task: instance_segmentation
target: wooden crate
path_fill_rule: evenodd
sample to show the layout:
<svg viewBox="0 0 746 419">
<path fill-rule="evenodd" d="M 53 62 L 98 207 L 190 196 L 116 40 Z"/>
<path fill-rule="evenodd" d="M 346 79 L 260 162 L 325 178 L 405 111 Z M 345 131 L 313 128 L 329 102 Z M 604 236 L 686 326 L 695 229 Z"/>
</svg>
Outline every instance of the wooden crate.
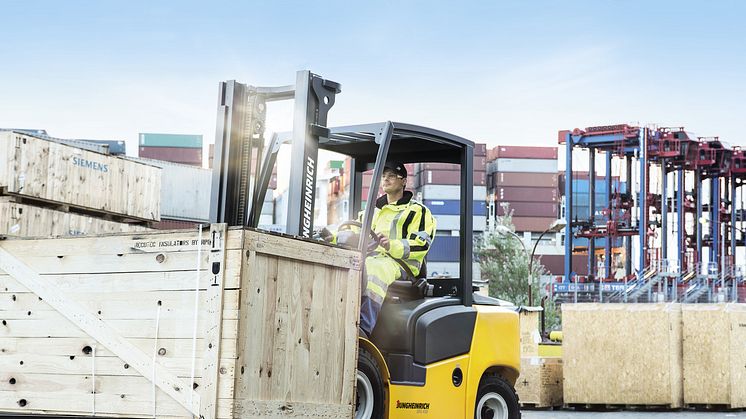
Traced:
<svg viewBox="0 0 746 419">
<path fill-rule="evenodd" d="M 118 216 L 149 221 L 160 220 L 160 168 L 146 164 L 82 149 L 68 145 L 15 132 L 2 132 L 0 136 L 0 189 L 5 193 L 52 204 L 67 205 Z"/>
<path fill-rule="evenodd" d="M 563 337 L 564 403 L 569 404 L 633 405 L 660 406 L 675 408 L 683 405 L 682 368 L 682 349 L 681 304 L 605 304 L 591 303 L 587 304 L 562 304 Z"/>
<path fill-rule="evenodd" d="M 560 357 L 521 357 L 521 370 L 520 375 L 516 383 L 516 390 L 519 397 L 519 401 L 523 407 L 543 408 L 550 407 L 561 407 L 563 404 L 563 383 L 562 360 Z"/>
<path fill-rule="evenodd" d="M 521 306 L 519 312 L 520 334 L 520 353 L 522 357 L 529 357 L 538 356 L 538 345 L 541 341 L 539 326 L 540 317 L 542 309 L 541 307 L 531 307 Z"/>
<path fill-rule="evenodd" d="M 54 210 L 49 208 L 17 203 L 6 197 L 0 197 L 0 235 L 18 237 L 50 237 L 73 236 L 129 232 L 149 231 L 150 229 L 141 225 L 111 221 L 91 216 Z"/>
<path fill-rule="evenodd" d="M 272 417 L 352 417 L 355 376 L 360 286 L 359 253 L 324 245 L 240 229 L 225 230 L 223 225 L 214 225 L 200 237 L 196 231 L 151 232 L 139 234 L 37 240 L 23 239 L 0 241 L 0 412 L 164 418 L 202 416 L 206 418 Z"/>
<path fill-rule="evenodd" d="M 684 402 L 689 405 L 720 405 L 735 409 L 746 407 L 746 333 L 746 304 L 705 304 L 683 305 L 683 312 Z"/>
</svg>

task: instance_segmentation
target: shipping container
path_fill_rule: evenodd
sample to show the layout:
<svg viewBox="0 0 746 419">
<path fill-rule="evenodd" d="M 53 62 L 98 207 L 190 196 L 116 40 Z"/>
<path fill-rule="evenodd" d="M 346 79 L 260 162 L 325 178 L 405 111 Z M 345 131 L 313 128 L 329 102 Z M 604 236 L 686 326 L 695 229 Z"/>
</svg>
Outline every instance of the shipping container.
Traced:
<svg viewBox="0 0 746 419">
<path fill-rule="evenodd" d="M 558 157 L 558 151 L 557 147 L 545 147 L 523 146 L 497 146 L 488 151 L 488 156 L 489 160 L 494 160 L 500 158 L 523 159 L 552 159 L 556 160 Z"/>
<path fill-rule="evenodd" d="M 544 267 L 551 275 L 564 275 L 564 255 L 539 255 L 539 261 Z M 588 275 L 588 257 L 583 255 L 572 255 L 572 271 L 578 275 Z"/>
<path fill-rule="evenodd" d="M 151 225 L 152 228 L 158 230 L 187 230 L 192 229 L 196 230 L 200 223 L 190 222 L 189 221 L 173 220 L 162 218 L 160 221 Z"/>
<path fill-rule="evenodd" d="M 461 215 L 434 215 L 436 222 L 436 228 L 439 230 L 461 230 Z M 486 227 L 486 216 L 473 216 L 472 229 L 474 231 L 485 231 Z"/>
<path fill-rule="evenodd" d="M 529 217 L 513 216 L 512 219 L 516 231 L 525 232 L 542 232 L 548 229 L 551 224 L 556 221 L 556 217 Z"/>
<path fill-rule="evenodd" d="M 139 146 L 159 147 L 190 148 L 202 149 L 203 143 L 203 139 L 202 135 L 165 134 L 163 133 L 139 133 Z"/>
<path fill-rule="evenodd" d="M 460 237 L 456 236 L 437 236 L 427 254 L 427 262 L 458 262 L 460 257 Z"/>
<path fill-rule="evenodd" d="M 428 184 L 453 185 L 459 185 L 461 182 L 461 174 L 459 171 L 443 170 L 424 170 L 426 171 L 419 172 L 415 178 L 415 187 Z M 485 186 L 486 173 L 482 171 L 473 173 L 473 184 L 476 186 Z"/>
<path fill-rule="evenodd" d="M 512 186 L 554 188 L 558 188 L 558 177 L 557 173 L 541 173 L 525 172 L 521 173 L 513 172 L 505 172 L 502 171 L 493 173 L 493 188 L 500 186 Z"/>
<path fill-rule="evenodd" d="M 474 150 L 473 155 L 476 157 L 482 157 L 486 156 L 487 151 L 487 147 L 486 144 L 482 143 L 478 143 L 474 145 Z"/>
<path fill-rule="evenodd" d="M 573 237 L 573 248 L 588 248 L 590 243 L 588 238 L 583 238 Z M 605 248 L 606 244 L 606 237 L 595 238 L 595 243 L 596 249 L 601 249 Z M 623 247 L 623 238 L 619 237 L 615 237 L 612 241 L 612 247 L 614 248 Z"/>
<path fill-rule="evenodd" d="M 415 195 L 420 195 L 422 200 L 430 199 L 431 200 L 439 200 L 460 199 L 460 185 L 424 185 L 417 189 Z M 473 201 L 486 201 L 486 186 L 473 186 Z"/>
<path fill-rule="evenodd" d="M 160 220 L 161 169 L 152 165 L 131 161 L 123 158 L 98 153 L 70 145 L 70 141 L 62 143 L 52 139 L 43 139 L 15 132 L 2 132 L 0 136 L 0 189 L 4 189 L 7 194 L 16 195 L 29 199 L 71 206 L 81 209 L 103 213 L 114 217 L 150 221 Z M 101 146 L 87 143 L 78 143 L 94 148 Z"/>
<path fill-rule="evenodd" d="M 167 161 L 177 163 L 193 165 L 201 165 L 202 161 L 202 150 L 195 148 L 162 147 L 161 147 L 140 146 L 139 149 L 139 157 Z"/>
<path fill-rule="evenodd" d="M 426 200 L 422 203 L 429 208 L 434 215 L 460 215 L 460 200 Z M 486 215 L 486 203 L 483 201 L 473 201 L 473 215 L 478 216 Z"/>
<path fill-rule="evenodd" d="M 558 204 L 548 203 L 520 202 L 509 202 L 509 208 L 513 213 L 513 217 L 557 217 L 558 213 Z M 499 216 L 505 215 L 504 209 L 499 200 L 496 204 L 496 210 Z"/>
<path fill-rule="evenodd" d="M 556 203 L 558 196 L 558 188 L 526 187 L 498 187 L 496 193 L 496 199 L 500 201 L 507 201 L 511 202 L 515 201 L 522 202 L 549 202 Z"/>
<path fill-rule="evenodd" d="M 501 158 L 494 161 L 495 165 L 495 170 L 501 172 L 517 172 L 524 173 L 529 172 L 558 174 L 558 161 L 555 159 L 517 159 Z"/>
<path fill-rule="evenodd" d="M 208 222 L 209 218 L 212 180 L 212 170 L 160 160 L 137 158 L 128 158 L 128 159 L 153 165 L 161 168 L 161 215 L 170 220 L 177 220 L 199 222 Z"/>
<path fill-rule="evenodd" d="M 415 167 L 415 171 L 418 172 L 425 170 L 451 170 L 460 171 L 460 164 L 440 163 L 418 163 Z M 486 171 L 486 157 L 474 157 L 473 164 L 473 169 L 475 172 L 480 171 Z"/>
<path fill-rule="evenodd" d="M 458 261 L 454 262 L 435 262 L 437 261 L 430 262 L 428 259 L 427 264 L 427 274 L 428 278 L 439 277 L 449 277 L 456 278 L 460 276 L 460 264 Z M 437 240 L 441 238 L 437 238 Z"/>
</svg>

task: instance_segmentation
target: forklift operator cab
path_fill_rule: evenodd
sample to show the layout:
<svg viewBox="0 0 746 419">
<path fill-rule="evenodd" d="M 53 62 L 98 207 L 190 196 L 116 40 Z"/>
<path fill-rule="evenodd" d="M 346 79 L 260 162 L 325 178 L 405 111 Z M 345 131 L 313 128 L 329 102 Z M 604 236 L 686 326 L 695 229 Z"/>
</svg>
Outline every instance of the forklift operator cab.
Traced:
<svg viewBox="0 0 746 419">
<path fill-rule="evenodd" d="M 374 240 L 370 232 L 376 197 L 385 161 L 392 160 L 408 163 L 431 162 L 458 164 L 461 172 L 460 195 L 449 198 L 460 200 L 460 272 L 456 278 L 428 279 L 425 263 L 418 278 L 403 278 L 391 284 L 371 336 L 359 338 L 355 418 L 422 418 L 424 413 L 433 418 L 520 418 L 520 412 L 514 386 L 519 373 L 519 335 L 517 314 L 512 308 L 502 307 L 499 300 L 475 294 L 472 285 L 473 142 L 433 129 L 401 123 L 384 123 L 331 128 L 329 137 L 319 143 L 319 148 L 348 156 L 351 160 L 350 203 L 346 217 L 351 220 L 363 209 L 359 238 L 354 245 L 364 254 Z M 363 184 L 363 172 L 373 170 L 370 186 Z M 361 194 L 364 186 L 371 191 L 363 208 Z M 439 246 L 436 237 L 432 246 Z"/>
</svg>

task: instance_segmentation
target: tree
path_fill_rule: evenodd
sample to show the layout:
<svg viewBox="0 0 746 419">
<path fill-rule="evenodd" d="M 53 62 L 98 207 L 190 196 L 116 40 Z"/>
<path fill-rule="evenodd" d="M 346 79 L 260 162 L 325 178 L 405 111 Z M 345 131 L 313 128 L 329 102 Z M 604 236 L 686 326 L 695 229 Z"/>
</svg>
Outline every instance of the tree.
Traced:
<svg viewBox="0 0 746 419">
<path fill-rule="evenodd" d="M 475 248 L 475 253 L 481 268 L 482 277 L 488 280 L 489 295 L 493 297 L 503 299 L 511 302 L 518 306 L 528 304 L 529 260 L 525 250 L 516 237 L 502 234 L 493 231 L 485 233 L 482 240 L 477 242 Z M 539 286 L 539 279 L 546 271 L 539 258 L 535 258 L 532 267 L 531 283 L 534 305 L 539 305 L 541 300 L 541 294 Z M 547 299 L 545 306 L 545 317 L 547 329 L 550 330 L 559 325 L 559 316 L 553 302 Z M 512 231 L 516 231 L 512 221 L 512 212 L 507 206 L 503 212 L 507 215 L 497 217 L 497 224 L 505 226 Z"/>
</svg>

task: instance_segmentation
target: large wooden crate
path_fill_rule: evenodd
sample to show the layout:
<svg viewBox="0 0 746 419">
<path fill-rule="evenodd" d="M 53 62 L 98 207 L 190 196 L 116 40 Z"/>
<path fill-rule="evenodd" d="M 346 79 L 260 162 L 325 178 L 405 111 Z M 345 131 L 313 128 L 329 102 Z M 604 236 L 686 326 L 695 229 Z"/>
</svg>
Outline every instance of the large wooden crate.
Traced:
<svg viewBox="0 0 746 419">
<path fill-rule="evenodd" d="M 722 405 L 731 408 L 742 408 L 746 406 L 746 304 L 696 304 L 683 306 L 683 345 L 684 367 L 684 403 L 691 405 Z"/>
<path fill-rule="evenodd" d="M 149 231 L 151 229 L 141 225 L 108 220 L 92 216 L 60 211 L 45 207 L 41 207 L 14 202 L 7 197 L 0 197 L 0 235 L 18 237 L 50 237 L 73 236 L 113 233 Z"/>
<path fill-rule="evenodd" d="M 359 253 L 324 245 L 240 229 L 225 231 L 223 225 L 214 225 L 200 236 L 196 231 L 184 231 L 41 240 L 7 240 L 0 243 L 0 412 L 161 418 L 202 416 L 206 418 L 281 417 L 352 417 L 360 291 Z"/>
<path fill-rule="evenodd" d="M 521 357 L 520 375 L 516 383 L 516 391 L 518 395 L 521 406 L 533 408 L 560 407 L 563 405 L 563 378 L 562 359 L 559 357 Z"/>
<path fill-rule="evenodd" d="M 641 405 L 677 408 L 683 405 L 682 370 L 682 349 L 681 304 L 605 304 L 591 303 L 587 304 L 562 304 L 564 397 L 565 404 Z"/>
<path fill-rule="evenodd" d="M 532 307 L 522 306 L 519 310 L 520 338 L 520 353 L 522 357 L 531 357 L 538 356 L 538 347 L 542 340 L 539 325 L 541 313 L 543 309 L 540 307 Z"/>
<path fill-rule="evenodd" d="M 66 205 L 123 217 L 151 221 L 160 220 L 160 168 L 139 162 L 102 154 L 16 132 L 1 132 L 0 137 L 0 188 L 4 193 L 52 204 Z"/>
</svg>

